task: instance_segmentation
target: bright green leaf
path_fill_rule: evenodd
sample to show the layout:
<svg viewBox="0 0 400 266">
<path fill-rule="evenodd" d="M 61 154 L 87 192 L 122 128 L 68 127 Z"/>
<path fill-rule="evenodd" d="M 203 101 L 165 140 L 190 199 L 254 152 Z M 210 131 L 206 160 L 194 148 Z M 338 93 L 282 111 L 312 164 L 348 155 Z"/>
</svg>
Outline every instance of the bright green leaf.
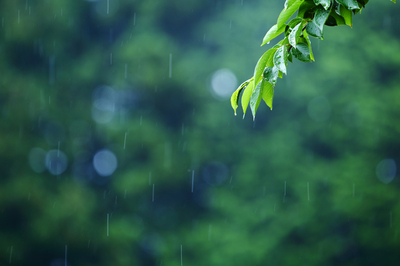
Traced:
<svg viewBox="0 0 400 266">
<path fill-rule="evenodd" d="M 350 26 L 351 28 L 352 26 L 352 18 L 353 14 L 352 11 L 349 10 L 342 5 L 340 5 L 340 13 L 344 20 L 346 25 Z"/>
<path fill-rule="evenodd" d="M 315 4 L 316 5 L 322 4 L 321 5 L 325 8 L 323 9 L 328 10 L 329 6 L 330 8 L 331 0 L 313 0 Z"/>
<path fill-rule="evenodd" d="M 297 17 L 293 19 L 286 25 L 293 29 L 295 26 L 303 21 L 303 19 L 299 17 Z"/>
<path fill-rule="evenodd" d="M 277 67 L 273 66 L 274 67 L 267 67 L 264 71 L 263 75 L 264 79 L 270 83 L 274 86 L 276 85 L 276 82 L 280 72 Z"/>
<path fill-rule="evenodd" d="M 302 24 L 301 22 L 294 27 L 289 35 L 288 39 L 290 44 L 294 47 L 296 47 L 297 43 L 302 31 L 301 28 Z"/>
<path fill-rule="evenodd" d="M 300 6 L 304 1 L 305 0 L 289 0 L 291 1 L 286 1 L 287 5 L 282 11 L 278 17 L 277 26 L 279 28 L 298 10 Z"/>
<path fill-rule="evenodd" d="M 286 25 L 284 24 L 279 28 L 277 27 L 277 23 L 270 28 L 266 34 L 263 39 L 263 41 L 261 45 L 262 46 L 281 34 L 282 33 L 284 32 Z"/>
<path fill-rule="evenodd" d="M 358 2 L 355 0 L 335 0 L 340 4 L 341 4 L 346 8 L 349 10 L 356 10 L 360 9 Z"/>
<path fill-rule="evenodd" d="M 303 32 L 303 36 L 307 44 L 309 49 L 310 58 L 313 62 L 314 60 L 315 62 L 312 50 L 311 42 L 307 33 L 305 29 Z"/>
<path fill-rule="evenodd" d="M 284 4 L 284 9 L 285 9 L 292 5 L 296 0 L 286 0 Z"/>
<path fill-rule="evenodd" d="M 264 82 L 262 90 L 262 98 L 267 105 L 268 106 L 269 106 L 272 111 L 272 109 L 273 105 L 271 104 L 273 103 L 274 87 L 271 83 L 267 82 Z"/>
<path fill-rule="evenodd" d="M 243 112 L 243 117 L 244 119 L 245 115 L 250 99 L 251 96 L 253 91 L 254 85 L 254 84 L 252 81 L 254 77 L 252 77 L 249 82 L 242 95 L 241 101 Z"/>
<path fill-rule="evenodd" d="M 251 80 L 252 79 L 248 79 L 240 85 L 232 95 L 231 98 L 231 105 L 234 111 L 235 115 L 237 115 L 236 112 L 238 105 L 239 97 L 242 90 L 248 85 Z"/>
<path fill-rule="evenodd" d="M 255 68 L 254 73 L 254 85 L 259 83 L 262 77 L 263 72 L 269 61 L 270 61 L 277 49 L 275 48 L 271 48 L 262 55 L 258 61 Z"/>
<path fill-rule="evenodd" d="M 262 89 L 264 81 L 264 79 L 262 79 L 257 85 L 253 91 L 250 98 L 250 108 L 252 112 L 253 116 L 253 121 L 255 118 L 256 112 L 261 101 L 262 97 Z"/>
<path fill-rule="evenodd" d="M 274 55 L 273 60 L 273 64 L 281 71 L 286 74 L 286 69 L 288 57 L 287 47 L 286 45 L 282 45 L 276 52 Z"/>
<path fill-rule="evenodd" d="M 390 0 L 394 3 L 396 3 L 396 0 Z"/>
</svg>

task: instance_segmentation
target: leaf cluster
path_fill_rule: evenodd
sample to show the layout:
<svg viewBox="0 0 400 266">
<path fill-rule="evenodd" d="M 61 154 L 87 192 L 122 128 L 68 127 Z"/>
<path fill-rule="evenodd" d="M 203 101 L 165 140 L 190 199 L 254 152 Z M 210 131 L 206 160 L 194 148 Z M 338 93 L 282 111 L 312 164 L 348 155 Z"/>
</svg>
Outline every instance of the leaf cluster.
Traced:
<svg viewBox="0 0 400 266">
<path fill-rule="evenodd" d="M 310 36 L 323 40 L 323 26 L 332 26 L 347 25 L 352 27 L 353 23 L 352 18 L 362 10 L 370 0 L 286 0 L 284 7 L 279 16 L 276 24 L 272 26 L 264 36 L 261 46 L 267 44 L 275 38 L 284 33 L 284 38 L 271 48 L 264 53 L 259 59 L 255 67 L 253 77 L 243 82 L 231 96 L 231 104 L 236 116 L 236 111 L 239 104 L 239 98 L 242 93 L 241 102 L 244 117 L 249 104 L 254 120 L 259 105 L 262 100 L 272 109 L 274 89 L 278 78 L 282 78 L 283 74 L 287 74 L 287 62 L 293 62 L 293 58 L 303 62 L 310 62 L 315 61 L 313 55 Z M 289 19 L 297 12 L 296 18 Z M 390 0 L 395 3 L 395 0 Z"/>
</svg>

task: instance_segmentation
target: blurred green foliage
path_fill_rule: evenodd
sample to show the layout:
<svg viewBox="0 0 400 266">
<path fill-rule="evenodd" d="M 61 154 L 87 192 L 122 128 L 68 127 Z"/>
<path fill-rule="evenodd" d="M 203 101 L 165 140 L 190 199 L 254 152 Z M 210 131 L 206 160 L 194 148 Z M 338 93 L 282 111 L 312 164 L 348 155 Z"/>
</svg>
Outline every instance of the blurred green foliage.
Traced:
<svg viewBox="0 0 400 266">
<path fill-rule="evenodd" d="M 46 0 L 42 1 L 0 1 L 0 121 L 0 265 L 31 265 L 85 265 L 395 265 L 399 263 L 400 182 L 395 167 L 399 162 L 400 72 L 399 7 L 386 0 L 371 1 L 353 23 L 357 30 L 344 27 L 324 30 L 324 45 L 314 42 L 315 64 L 294 63 L 290 73 L 275 88 L 274 112 L 260 111 L 255 121 L 233 117 L 227 99 L 222 100 L 213 96 L 210 83 L 216 70 L 228 69 L 243 81 L 262 52 L 258 41 L 275 22 L 284 1 L 132 1 L 116 0 L 82 1 Z M 119 162 L 112 176 L 101 176 L 94 168 L 93 159 L 98 150 L 112 151 Z M 61 167 L 60 158 L 67 157 L 66 170 L 61 173 L 45 159 L 51 151 L 58 156 L 49 161 Z"/>
</svg>

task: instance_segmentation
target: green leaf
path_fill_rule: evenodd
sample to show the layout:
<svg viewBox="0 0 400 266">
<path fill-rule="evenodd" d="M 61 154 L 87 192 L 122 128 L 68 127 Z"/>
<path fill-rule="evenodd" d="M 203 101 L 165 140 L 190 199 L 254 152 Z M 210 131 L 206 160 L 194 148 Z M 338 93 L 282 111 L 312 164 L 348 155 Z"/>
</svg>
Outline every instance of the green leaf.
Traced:
<svg viewBox="0 0 400 266">
<path fill-rule="evenodd" d="M 262 77 L 263 72 L 266 66 L 268 66 L 268 62 L 270 62 L 273 57 L 274 53 L 276 52 L 277 48 L 272 48 L 268 50 L 260 57 L 260 58 L 257 63 L 254 72 L 254 85 L 259 83 Z"/>
<path fill-rule="evenodd" d="M 299 43 L 297 47 L 298 48 L 293 48 L 291 51 L 294 57 L 296 57 L 299 61 L 306 62 L 311 62 L 313 61 L 310 56 L 309 47 L 306 43 Z"/>
<path fill-rule="evenodd" d="M 277 27 L 279 28 L 298 10 L 300 6 L 304 1 L 305 0 L 289 0 L 285 2 L 285 7 L 280 14 L 277 21 Z"/>
<path fill-rule="evenodd" d="M 268 82 L 264 82 L 262 90 L 262 98 L 267 105 L 268 106 L 269 106 L 272 111 L 273 106 L 272 105 L 273 102 L 274 88 L 272 84 Z"/>
<path fill-rule="evenodd" d="M 349 10 L 342 5 L 340 5 L 340 14 L 343 18 L 345 22 L 345 24 L 351 27 L 352 27 L 352 18 L 353 14 L 352 11 Z"/>
<path fill-rule="evenodd" d="M 293 19 L 286 25 L 289 27 L 293 29 L 295 26 L 303 21 L 303 19 L 299 17 L 297 17 Z"/>
<path fill-rule="evenodd" d="M 314 14 L 313 10 L 317 7 L 312 0 L 307 0 L 303 2 L 299 8 L 298 12 L 297 17 L 300 17 L 304 19 L 312 19 Z"/>
<path fill-rule="evenodd" d="M 315 4 L 316 5 L 322 4 L 321 5 L 325 8 L 323 9 L 328 10 L 329 6 L 330 8 L 331 0 L 313 0 Z"/>
<path fill-rule="evenodd" d="M 360 9 L 358 2 L 355 0 L 335 0 L 340 4 L 341 4 L 346 8 L 349 10 L 356 10 Z"/>
<path fill-rule="evenodd" d="M 315 15 L 312 21 L 309 22 L 306 27 L 307 33 L 314 37 L 316 37 L 320 39 L 323 39 L 323 27 L 330 13 L 330 10 L 326 10 L 322 7 L 319 7 L 316 11 Z"/>
<path fill-rule="evenodd" d="M 252 77 L 249 82 L 247 86 L 244 90 L 241 100 L 242 107 L 243 111 L 243 117 L 244 119 L 245 115 L 250 99 L 251 96 L 253 91 L 254 85 L 253 81 L 254 77 Z"/>
<path fill-rule="evenodd" d="M 276 84 L 277 79 L 279 75 L 279 71 L 280 72 L 277 67 L 273 66 L 274 67 L 267 67 L 264 71 L 263 75 L 264 79 L 272 85 L 275 86 Z"/>
<path fill-rule="evenodd" d="M 262 46 L 281 34 L 282 33 L 284 32 L 286 25 L 284 24 L 279 28 L 277 27 L 277 23 L 270 28 L 266 34 L 263 39 L 263 41 L 261 45 Z"/>
<path fill-rule="evenodd" d="M 311 42 L 307 33 L 305 29 L 303 32 L 303 36 L 307 44 L 309 49 L 310 58 L 313 62 L 314 60 L 315 62 L 312 50 Z"/>
<path fill-rule="evenodd" d="M 231 105 L 234 111 L 235 115 L 237 115 L 236 111 L 238 106 L 239 97 L 242 90 L 249 84 L 251 79 L 248 79 L 240 85 L 232 95 L 231 98 Z"/>
<path fill-rule="evenodd" d="M 329 18 L 333 18 L 333 19 L 335 22 L 335 24 L 332 24 L 332 20 L 331 19 L 331 24 L 328 25 L 337 26 L 342 25 L 346 25 L 344 18 L 336 13 L 336 12 L 332 10 L 332 12 L 330 14 Z"/>
<path fill-rule="evenodd" d="M 294 47 L 296 47 L 298 40 L 302 32 L 301 28 L 302 24 L 301 22 L 294 27 L 289 35 L 288 39 L 290 44 Z"/>
<path fill-rule="evenodd" d="M 396 3 L 396 0 L 390 0 L 394 3 Z"/>
<path fill-rule="evenodd" d="M 253 116 L 253 121 L 255 118 L 256 112 L 261 101 L 262 97 L 262 84 L 264 83 L 264 79 L 262 79 L 257 85 L 253 91 L 250 98 L 250 108 L 252 112 Z"/>
<path fill-rule="evenodd" d="M 274 55 L 273 60 L 273 64 L 281 71 L 286 74 L 286 69 L 288 57 L 287 46 L 285 45 L 280 46 Z"/>
<path fill-rule="evenodd" d="M 368 0 L 357 0 L 359 4 L 361 4 L 362 7 L 366 7 L 364 6 L 370 1 Z M 392 0 L 392 2 L 396 3 L 395 2 L 395 0 L 394 1 Z"/>
</svg>

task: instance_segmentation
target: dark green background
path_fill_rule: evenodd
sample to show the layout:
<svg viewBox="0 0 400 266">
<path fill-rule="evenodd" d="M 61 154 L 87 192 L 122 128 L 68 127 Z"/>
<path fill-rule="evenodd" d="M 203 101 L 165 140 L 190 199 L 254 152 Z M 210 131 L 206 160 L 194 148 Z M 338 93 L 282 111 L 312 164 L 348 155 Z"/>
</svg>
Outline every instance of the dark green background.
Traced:
<svg viewBox="0 0 400 266">
<path fill-rule="evenodd" d="M 235 117 L 228 100 L 215 99 L 209 89 L 214 71 L 225 68 L 231 70 L 240 82 L 251 77 L 256 61 L 268 47 L 259 47 L 264 34 L 275 23 L 284 1 L 147 0 L 143 1 L 109 0 L 109 15 L 105 11 L 107 2 L 58 0 L 2 0 L 0 8 L 0 265 L 65 265 L 65 251 L 69 265 L 266 265 L 400 265 L 400 184 L 398 175 L 388 184 L 381 182 L 378 176 L 393 174 L 393 169 L 379 168 L 380 161 L 400 164 L 400 52 L 400 6 L 387 0 L 373 0 L 353 21 L 353 29 L 347 27 L 325 28 L 323 42 L 312 38 L 316 62 L 309 64 L 296 62 L 288 65 L 288 75 L 277 82 L 273 111 L 261 104 L 254 124 L 249 113 L 243 121 L 241 112 Z M 28 160 L 33 148 L 62 151 L 68 160 L 66 171 L 56 176 L 46 170 L 34 171 Z M 107 123 L 96 123 L 93 119 L 95 90 L 102 86 L 111 86 L 118 97 L 112 108 L 105 111 L 114 117 Z M 102 178 L 93 170 L 92 157 L 101 149 L 111 150 L 118 158 L 118 167 L 110 177 Z M 321 114 L 327 107 L 329 116 L 324 121 L 315 121 L 308 113 Z M 330 106 L 316 104 L 323 98 Z M 44 163 L 43 158 L 35 155 L 39 165 Z"/>
</svg>

